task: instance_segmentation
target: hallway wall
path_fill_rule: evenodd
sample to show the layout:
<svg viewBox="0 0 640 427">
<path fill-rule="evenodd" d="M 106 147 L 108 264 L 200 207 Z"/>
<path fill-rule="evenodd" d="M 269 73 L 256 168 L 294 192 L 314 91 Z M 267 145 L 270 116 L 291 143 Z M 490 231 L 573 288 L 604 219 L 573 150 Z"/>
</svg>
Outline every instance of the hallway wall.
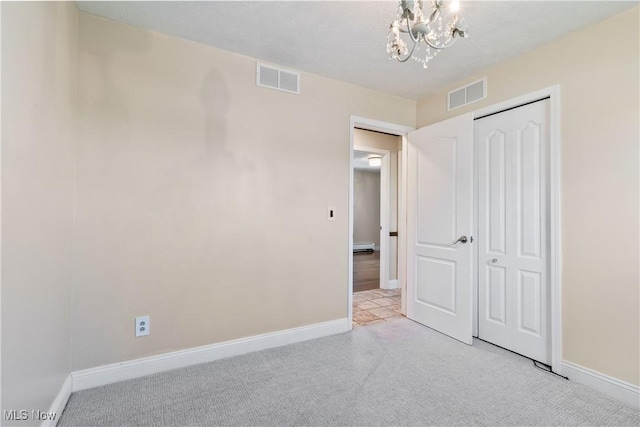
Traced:
<svg viewBox="0 0 640 427">
<path fill-rule="evenodd" d="M 380 172 L 373 171 L 355 170 L 354 173 L 354 243 L 369 242 L 374 242 L 377 249 L 380 245 Z"/>
</svg>

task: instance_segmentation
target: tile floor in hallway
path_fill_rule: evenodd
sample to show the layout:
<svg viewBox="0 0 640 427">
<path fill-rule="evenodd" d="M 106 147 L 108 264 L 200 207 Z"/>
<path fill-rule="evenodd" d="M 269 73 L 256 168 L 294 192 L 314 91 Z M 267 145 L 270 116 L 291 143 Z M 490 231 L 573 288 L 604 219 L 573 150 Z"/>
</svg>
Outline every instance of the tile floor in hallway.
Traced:
<svg viewBox="0 0 640 427">
<path fill-rule="evenodd" d="M 367 291 L 357 292 L 353 294 L 353 325 L 354 327 L 372 324 L 402 317 L 400 305 L 401 289 L 388 290 L 384 289 L 375 289 Z"/>
</svg>

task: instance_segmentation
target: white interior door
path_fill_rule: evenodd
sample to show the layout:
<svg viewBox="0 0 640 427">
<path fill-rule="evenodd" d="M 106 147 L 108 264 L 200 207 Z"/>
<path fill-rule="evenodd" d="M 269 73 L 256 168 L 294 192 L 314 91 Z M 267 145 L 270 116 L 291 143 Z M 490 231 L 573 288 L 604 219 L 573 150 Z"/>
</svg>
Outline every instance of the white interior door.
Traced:
<svg viewBox="0 0 640 427">
<path fill-rule="evenodd" d="M 473 175 L 473 124 L 470 113 L 408 133 L 407 193 L 407 317 L 468 344 L 472 344 L 472 249 L 471 240 L 473 205 L 472 193 Z"/>
<path fill-rule="evenodd" d="M 549 100 L 547 99 L 480 119 L 475 121 L 475 141 L 477 149 L 478 167 L 478 337 L 546 364 L 551 364 L 548 306 L 550 296 L 547 271 L 548 193 Z"/>
</svg>

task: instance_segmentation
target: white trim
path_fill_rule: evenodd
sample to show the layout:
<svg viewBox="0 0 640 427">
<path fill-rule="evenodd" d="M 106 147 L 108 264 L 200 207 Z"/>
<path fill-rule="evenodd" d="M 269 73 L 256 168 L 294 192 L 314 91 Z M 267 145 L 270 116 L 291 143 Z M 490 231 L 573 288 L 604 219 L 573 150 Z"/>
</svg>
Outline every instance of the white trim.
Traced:
<svg viewBox="0 0 640 427">
<path fill-rule="evenodd" d="M 549 275 L 551 296 L 551 323 L 552 367 L 557 373 L 562 375 L 562 314 L 561 267 L 562 263 L 561 240 L 562 235 L 561 224 L 561 115 L 561 107 L 560 86 L 556 85 L 547 89 L 550 98 L 550 139 L 549 156 L 550 202 L 549 207 L 551 215 L 550 219 L 549 264 Z"/>
<path fill-rule="evenodd" d="M 354 180 L 354 160 L 353 156 L 354 148 L 354 129 L 357 127 L 363 129 L 377 131 L 396 135 L 403 136 L 403 148 L 405 145 L 405 135 L 415 129 L 410 127 L 385 122 L 351 115 L 350 118 L 350 152 L 349 177 L 348 232 L 348 276 L 347 285 L 348 307 L 348 313 L 349 331 L 352 327 L 353 311 L 352 307 L 353 301 L 353 210 L 354 200 L 353 196 Z M 404 252 L 398 249 L 398 267 L 402 265 Z M 398 225 L 400 228 L 400 220 Z"/>
<path fill-rule="evenodd" d="M 375 243 L 371 242 L 362 242 L 358 243 L 354 243 L 353 246 L 353 251 L 375 251 L 376 249 Z"/>
<path fill-rule="evenodd" d="M 68 401 L 72 392 L 72 377 L 70 373 L 65 379 L 58 394 L 51 405 L 48 414 L 54 413 L 56 417 L 52 420 L 44 420 L 41 424 L 42 427 L 55 427 L 57 424 Z"/>
<path fill-rule="evenodd" d="M 615 399 L 623 402 L 637 409 L 640 408 L 640 387 L 635 385 L 567 361 L 562 361 L 564 375 L 571 380 L 581 384 Z"/>
<path fill-rule="evenodd" d="M 348 265 L 347 290 L 347 299 L 348 303 L 347 312 L 347 317 L 350 330 L 352 329 L 353 311 L 353 252 L 354 214 L 353 210 L 354 202 L 354 134 L 355 126 L 354 117 L 351 115 L 350 122 L 350 137 L 349 160 L 349 182 L 348 205 Z"/>
<path fill-rule="evenodd" d="M 559 85 L 555 85 L 519 96 L 511 99 L 476 110 L 471 113 L 473 119 L 487 115 L 496 113 L 507 109 L 516 107 L 527 103 L 532 102 L 548 97 L 557 97 L 559 94 Z"/>
<path fill-rule="evenodd" d="M 561 219 L 560 191 L 561 187 L 560 160 L 561 135 L 560 130 L 560 85 L 555 85 L 536 91 L 472 112 L 473 119 L 538 100 L 550 97 L 550 122 L 549 161 L 550 221 L 549 262 L 548 267 L 550 292 L 551 364 L 553 372 L 562 375 L 562 327 L 561 276 Z M 475 337 L 477 335 L 477 315 L 473 316 Z M 476 292 L 474 305 L 477 306 L 477 289 Z M 474 281 L 477 288 L 477 274 Z"/>
<path fill-rule="evenodd" d="M 394 135 L 402 136 L 415 129 L 415 128 L 381 121 L 372 119 L 369 119 L 351 115 L 351 128 L 357 127 L 358 128 L 386 133 Z"/>
<path fill-rule="evenodd" d="M 396 279 L 392 279 L 394 280 L 389 280 L 387 283 L 387 287 L 383 289 L 397 289 L 398 287 L 398 280 Z"/>
<path fill-rule="evenodd" d="M 389 150 L 378 150 L 385 152 L 382 157 L 380 189 L 380 242 L 379 284 L 380 288 L 388 288 L 389 284 L 390 240 L 389 232 L 390 230 L 390 189 L 391 185 L 390 180 L 390 159 L 391 155 Z"/>
<path fill-rule="evenodd" d="M 478 246 L 477 243 L 479 228 L 479 200 L 478 196 L 479 190 L 479 182 L 478 165 L 479 151 L 476 142 L 476 132 L 474 120 L 475 116 L 472 112 L 473 140 L 473 189 L 473 209 L 472 230 L 471 235 Z M 480 250 L 476 250 L 472 255 L 472 331 L 473 337 L 479 337 L 479 307 L 478 309 L 479 301 L 479 282 L 478 269 L 479 271 L 478 260 Z"/>
<path fill-rule="evenodd" d="M 73 372 L 71 374 L 73 381 L 73 392 L 148 375 L 184 367 L 213 361 L 234 356 L 318 338 L 349 331 L 351 327 L 351 321 L 346 318 L 336 320 L 244 338 L 147 357 Z"/>
<path fill-rule="evenodd" d="M 406 293 L 407 260 L 406 256 L 407 252 L 407 176 L 407 166 L 408 159 L 407 155 L 408 145 L 408 136 L 402 135 L 402 150 L 399 154 L 398 175 L 399 186 L 398 191 L 398 221 L 397 225 L 398 229 L 398 261 L 397 266 L 399 286 L 401 290 L 401 314 L 406 315 L 406 311 L 407 291 Z"/>
</svg>

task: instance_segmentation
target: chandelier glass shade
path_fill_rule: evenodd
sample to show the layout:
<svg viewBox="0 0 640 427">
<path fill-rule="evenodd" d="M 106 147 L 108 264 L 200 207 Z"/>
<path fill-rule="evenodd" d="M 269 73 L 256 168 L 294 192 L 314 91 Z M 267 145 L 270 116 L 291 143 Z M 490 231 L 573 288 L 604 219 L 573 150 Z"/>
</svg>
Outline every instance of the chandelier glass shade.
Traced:
<svg viewBox="0 0 640 427">
<path fill-rule="evenodd" d="M 400 0 L 396 18 L 389 26 L 387 49 L 390 59 L 396 59 L 400 62 L 405 62 L 410 58 L 422 63 L 426 69 L 428 62 L 436 56 L 439 51 L 452 45 L 458 37 L 467 37 L 466 26 L 463 19 L 458 17 L 459 0 L 428 0 L 431 6 L 430 14 L 425 14 L 423 0 Z M 406 33 L 409 44 L 400 36 Z"/>
</svg>

